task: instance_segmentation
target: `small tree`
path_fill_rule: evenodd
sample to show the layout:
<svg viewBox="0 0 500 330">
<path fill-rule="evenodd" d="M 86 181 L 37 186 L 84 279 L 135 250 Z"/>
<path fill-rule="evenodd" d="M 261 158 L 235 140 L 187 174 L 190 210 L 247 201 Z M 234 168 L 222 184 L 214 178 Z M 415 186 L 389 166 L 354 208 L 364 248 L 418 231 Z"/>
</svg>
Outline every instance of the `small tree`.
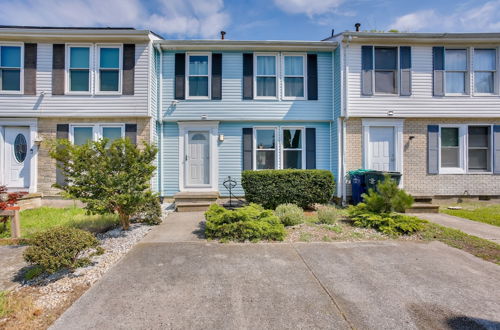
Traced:
<svg viewBox="0 0 500 330">
<path fill-rule="evenodd" d="M 367 194 L 363 194 L 364 203 L 370 212 L 379 213 L 402 212 L 411 207 L 414 201 L 412 196 L 408 194 L 403 190 L 398 188 L 398 186 L 396 182 L 390 178 L 387 174 L 382 182 L 377 183 L 377 191 L 370 189 Z"/>
<path fill-rule="evenodd" d="M 50 154 L 58 162 L 58 166 L 66 178 L 64 185 L 55 184 L 54 187 L 64 190 L 66 197 L 78 199 L 86 204 L 85 208 L 90 212 L 99 214 L 112 213 L 117 213 L 124 231 L 129 229 L 130 219 L 141 207 L 157 197 L 149 188 L 149 183 L 156 167 L 152 164 L 157 152 L 157 147 L 145 143 L 142 150 L 138 148 L 128 139 L 117 139 L 110 144 L 108 139 L 104 139 L 94 142 L 89 142 L 83 145 L 74 145 L 66 140 L 59 140 L 51 147 Z"/>
</svg>

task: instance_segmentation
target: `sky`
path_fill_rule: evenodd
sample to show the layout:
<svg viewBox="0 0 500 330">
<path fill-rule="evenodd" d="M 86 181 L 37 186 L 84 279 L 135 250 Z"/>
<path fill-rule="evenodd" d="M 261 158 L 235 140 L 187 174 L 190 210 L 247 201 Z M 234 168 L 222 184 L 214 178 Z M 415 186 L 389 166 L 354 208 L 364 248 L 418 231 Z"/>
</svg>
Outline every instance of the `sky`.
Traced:
<svg viewBox="0 0 500 330">
<path fill-rule="evenodd" d="M 338 33 L 347 30 L 353 30 L 355 23 L 360 22 L 362 30 L 386 31 L 394 29 L 404 32 L 500 32 L 500 0 L 326 0 L 128 0 L 0 0 L 0 25 L 132 27 L 143 29 L 150 29 L 168 39 L 209 39 L 218 38 L 221 30 L 227 31 L 226 38 L 236 40 L 321 40 L 331 35 L 333 29 Z"/>
</svg>

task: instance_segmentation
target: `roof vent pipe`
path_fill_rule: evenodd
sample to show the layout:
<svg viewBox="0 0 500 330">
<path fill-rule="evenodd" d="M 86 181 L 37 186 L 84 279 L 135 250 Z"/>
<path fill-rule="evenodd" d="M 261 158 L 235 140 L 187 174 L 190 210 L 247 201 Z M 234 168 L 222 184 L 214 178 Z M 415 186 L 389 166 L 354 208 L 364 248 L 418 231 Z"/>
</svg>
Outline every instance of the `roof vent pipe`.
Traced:
<svg viewBox="0 0 500 330">
<path fill-rule="evenodd" d="M 222 40 L 226 39 L 225 38 L 225 36 L 226 32 L 224 31 L 220 31 L 221 39 Z"/>
<path fill-rule="evenodd" d="M 332 29 L 331 31 L 331 35 L 333 38 L 334 35 L 334 31 L 336 30 Z"/>
<path fill-rule="evenodd" d="M 358 32 L 360 31 L 360 28 L 361 24 L 359 23 L 355 23 L 355 31 Z"/>
</svg>

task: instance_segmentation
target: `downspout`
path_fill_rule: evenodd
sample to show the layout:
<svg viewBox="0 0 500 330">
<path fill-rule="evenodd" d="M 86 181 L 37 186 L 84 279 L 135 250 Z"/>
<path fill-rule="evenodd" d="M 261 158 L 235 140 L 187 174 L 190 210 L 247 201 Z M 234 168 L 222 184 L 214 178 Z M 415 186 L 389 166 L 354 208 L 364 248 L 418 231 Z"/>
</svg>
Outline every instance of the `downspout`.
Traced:
<svg viewBox="0 0 500 330">
<path fill-rule="evenodd" d="M 163 174 L 163 165 L 162 158 L 163 152 L 162 147 L 164 134 L 163 132 L 162 109 L 163 80 L 163 53 L 159 44 L 155 44 L 155 48 L 159 53 L 159 70 L 157 86 L 158 91 L 157 100 L 158 104 L 157 106 L 156 125 L 159 127 L 160 135 L 158 143 L 158 189 L 160 196 L 163 196 L 163 184 L 162 180 Z"/>
<path fill-rule="evenodd" d="M 348 109 L 348 82 L 349 68 L 346 61 L 347 55 L 347 50 L 349 47 L 352 36 L 348 36 L 345 46 L 343 50 L 342 62 L 343 72 L 343 95 L 341 99 L 342 104 L 341 108 L 343 113 L 341 138 L 342 142 L 342 150 L 341 154 L 342 160 L 341 172 L 342 178 L 342 204 L 345 205 L 347 204 L 347 190 L 346 177 L 347 173 L 346 168 L 346 153 L 347 149 L 346 142 L 346 122 L 349 118 Z"/>
</svg>

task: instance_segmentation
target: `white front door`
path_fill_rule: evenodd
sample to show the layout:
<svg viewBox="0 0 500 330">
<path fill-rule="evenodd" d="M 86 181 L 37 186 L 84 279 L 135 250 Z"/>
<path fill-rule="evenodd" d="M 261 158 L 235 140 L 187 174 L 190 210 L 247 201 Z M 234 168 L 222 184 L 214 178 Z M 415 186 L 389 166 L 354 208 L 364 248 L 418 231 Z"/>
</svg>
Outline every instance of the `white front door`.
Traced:
<svg viewBox="0 0 500 330">
<path fill-rule="evenodd" d="M 369 169 L 384 171 L 395 171 L 395 145 L 394 140 L 395 136 L 394 127 L 383 127 L 371 126 L 369 134 Z"/>
<path fill-rule="evenodd" d="M 188 131 L 185 165 L 186 167 L 186 178 L 187 186 L 196 187 L 210 185 L 210 131 Z"/>
<path fill-rule="evenodd" d="M 30 180 L 30 160 L 31 154 L 30 149 L 30 131 L 29 127 L 5 127 L 4 172 L 5 185 L 9 188 L 29 188 Z"/>
</svg>

